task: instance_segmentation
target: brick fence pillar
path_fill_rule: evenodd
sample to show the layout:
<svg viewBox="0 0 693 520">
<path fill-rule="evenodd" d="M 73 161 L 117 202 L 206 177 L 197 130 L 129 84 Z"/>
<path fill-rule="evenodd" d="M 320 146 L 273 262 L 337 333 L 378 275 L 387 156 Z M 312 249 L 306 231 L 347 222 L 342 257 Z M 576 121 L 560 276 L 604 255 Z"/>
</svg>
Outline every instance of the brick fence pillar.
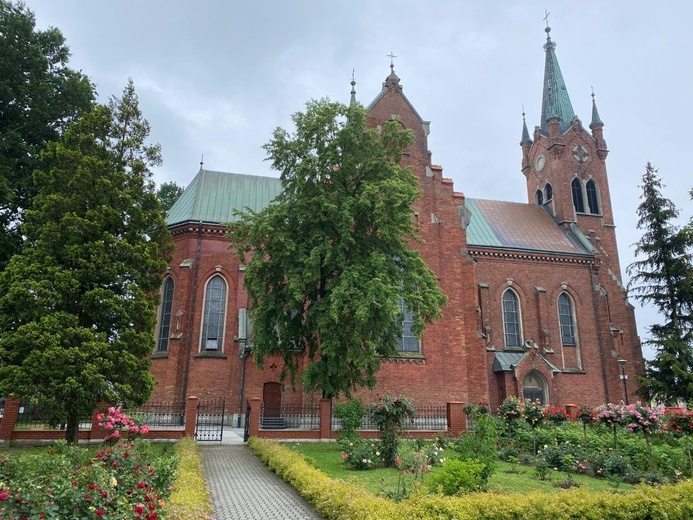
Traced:
<svg viewBox="0 0 693 520">
<path fill-rule="evenodd" d="M 191 396 L 186 399 L 185 414 L 185 424 L 184 435 L 187 436 L 194 437 L 197 417 L 198 398 L 194 396 Z"/>
<path fill-rule="evenodd" d="M 459 402 L 446 402 L 447 409 L 448 431 L 453 436 L 458 436 L 461 432 L 466 430 L 467 424 L 467 417 L 463 410 L 463 403 Z"/>
<path fill-rule="evenodd" d="M 5 401 L 3 417 L 0 423 L 0 444 L 5 440 L 8 444 L 12 437 L 12 436 L 18 417 L 20 403 L 20 399 L 12 398 L 7 398 Z"/>
<path fill-rule="evenodd" d="M 261 400 L 260 398 L 250 398 L 249 400 L 251 408 L 248 421 L 249 421 L 248 430 L 249 437 L 259 436 L 260 422 Z"/>
<path fill-rule="evenodd" d="M 319 419 L 320 439 L 331 439 L 332 436 L 331 431 L 332 400 L 328 398 L 322 398 L 320 401 L 320 414 Z"/>
</svg>

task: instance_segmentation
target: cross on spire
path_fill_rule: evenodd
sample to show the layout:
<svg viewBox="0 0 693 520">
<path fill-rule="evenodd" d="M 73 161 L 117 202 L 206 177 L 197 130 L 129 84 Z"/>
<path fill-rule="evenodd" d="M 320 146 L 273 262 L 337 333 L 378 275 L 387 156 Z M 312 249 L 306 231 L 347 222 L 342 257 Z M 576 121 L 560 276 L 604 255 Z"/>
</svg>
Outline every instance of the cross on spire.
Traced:
<svg viewBox="0 0 693 520">
<path fill-rule="evenodd" d="M 546 23 L 547 28 L 549 26 L 548 21 L 548 20 L 550 13 L 548 10 L 545 10 L 545 17 L 543 19 Z"/>
<path fill-rule="evenodd" d="M 390 66 L 391 69 L 394 73 L 394 58 L 398 57 L 397 56 L 393 54 L 392 50 L 391 53 L 385 56 L 390 57 L 391 61 Z"/>
</svg>

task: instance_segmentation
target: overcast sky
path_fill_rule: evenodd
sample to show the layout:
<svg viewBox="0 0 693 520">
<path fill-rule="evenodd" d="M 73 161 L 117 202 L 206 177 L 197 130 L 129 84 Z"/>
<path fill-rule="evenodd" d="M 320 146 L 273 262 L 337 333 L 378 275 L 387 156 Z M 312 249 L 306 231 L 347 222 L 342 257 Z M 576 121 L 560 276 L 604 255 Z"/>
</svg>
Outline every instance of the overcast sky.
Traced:
<svg viewBox="0 0 693 520">
<path fill-rule="evenodd" d="M 366 105 L 377 95 L 389 70 L 391 50 L 406 95 L 423 118 L 432 122 L 429 143 L 434 163 L 444 166 L 444 176 L 454 179 L 455 189 L 471 197 L 526 202 L 526 187 L 520 168 L 521 111 L 524 104 L 530 131 L 539 123 L 544 63 L 544 12 L 547 8 L 557 55 L 576 114 L 589 125 L 593 85 L 610 153 L 607 162 L 622 268 L 633 262 L 632 245 L 639 239 L 635 214 L 641 192 L 638 187 L 647 159 L 659 168 L 668 196 L 682 212 L 682 223 L 693 215 L 689 192 L 693 185 L 690 163 L 691 94 L 693 90 L 693 2 L 629 0 L 537 1 L 317 1 L 208 1 L 152 0 L 100 2 L 85 0 L 26 0 L 40 27 L 52 25 L 61 29 L 72 52 L 71 67 L 81 69 L 96 83 L 101 100 L 120 93 L 129 76 L 134 80 L 145 117 L 152 123 L 152 140 L 162 145 L 164 165 L 155 172 L 155 180 L 187 185 L 197 172 L 202 153 L 206 169 L 274 176 L 261 148 L 276 126 L 289 127 L 291 114 L 300 110 L 307 99 L 325 97 L 348 102 L 352 72 L 355 68 L 357 98 Z M 644 339 L 657 314 L 636 304 L 639 330 Z"/>
</svg>

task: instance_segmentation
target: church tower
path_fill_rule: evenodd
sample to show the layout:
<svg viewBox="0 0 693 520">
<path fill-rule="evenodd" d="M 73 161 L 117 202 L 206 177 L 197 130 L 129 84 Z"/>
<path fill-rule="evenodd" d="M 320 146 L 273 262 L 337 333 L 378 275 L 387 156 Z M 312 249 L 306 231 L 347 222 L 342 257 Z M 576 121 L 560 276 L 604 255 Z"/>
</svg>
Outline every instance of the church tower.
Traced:
<svg viewBox="0 0 693 520">
<path fill-rule="evenodd" d="M 523 123 L 521 143 L 522 157 L 521 169 L 526 179 L 528 203 L 543 207 L 574 241 L 578 241 L 591 251 L 593 258 L 589 263 L 590 277 L 601 368 L 607 400 L 615 401 L 624 393 L 619 387 L 618 360 L 628 363 L 629 370 L 636 374 L 643 373 L 642 355 L 632 305 L 628 302 L 621 272 L 606 164 L 608 151 L 603 132 L 603 124 L 592 92 L 590 128 L 585 128 L 574 110 L 556 55 L 556 44 L 550 37 L 551 28 L 547 24 L 541 118 L 531 137 L 523 113 Z M 636 383 L 632 380 L 629 392 L 635 391 Z"/>
<path fill-rule="evenodd" d="M 551 28 L 546 26 L 545 61 L 541 117 L 531 139 L 523 113 L 522 138 L 520 144 L 522 151 L 522 171 L 526 178 L 528 202 L 543 206 L 561 226 L 576 228 L 609 258 L 609 267 L 621 278 L 614 232 L 614 222 L 605 160 L 609 154 L 603 134 L 603 126 L 593 93 L 591 119 L 589 129 L 584 128 L 582 121 L 574 112 L 568 91 L 555 52 L 556 44 L 550 37 Z"/>
</svg>

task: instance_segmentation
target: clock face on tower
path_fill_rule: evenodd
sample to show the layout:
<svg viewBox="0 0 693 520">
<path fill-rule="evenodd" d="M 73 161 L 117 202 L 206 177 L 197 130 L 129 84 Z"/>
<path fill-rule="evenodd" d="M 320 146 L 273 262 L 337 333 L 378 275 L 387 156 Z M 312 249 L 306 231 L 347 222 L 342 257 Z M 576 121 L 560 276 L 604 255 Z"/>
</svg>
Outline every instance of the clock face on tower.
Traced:
<svg viewBox="0 0 693 520">
<path fill-rule="evenodd" d="M 572 150 L 573 157 L 580 163 L 584 163 L 589 158 L 589 154 L 585 148 L 581 145 L 576 145 Z"/>
<path fill-rule="evenodd" d="M 537 172 L 538 172 L 542 171 L 545 165 L 545 156 L 542 154 L 537 157 L 535 161 L 535 168 Z"/>
</svg>

